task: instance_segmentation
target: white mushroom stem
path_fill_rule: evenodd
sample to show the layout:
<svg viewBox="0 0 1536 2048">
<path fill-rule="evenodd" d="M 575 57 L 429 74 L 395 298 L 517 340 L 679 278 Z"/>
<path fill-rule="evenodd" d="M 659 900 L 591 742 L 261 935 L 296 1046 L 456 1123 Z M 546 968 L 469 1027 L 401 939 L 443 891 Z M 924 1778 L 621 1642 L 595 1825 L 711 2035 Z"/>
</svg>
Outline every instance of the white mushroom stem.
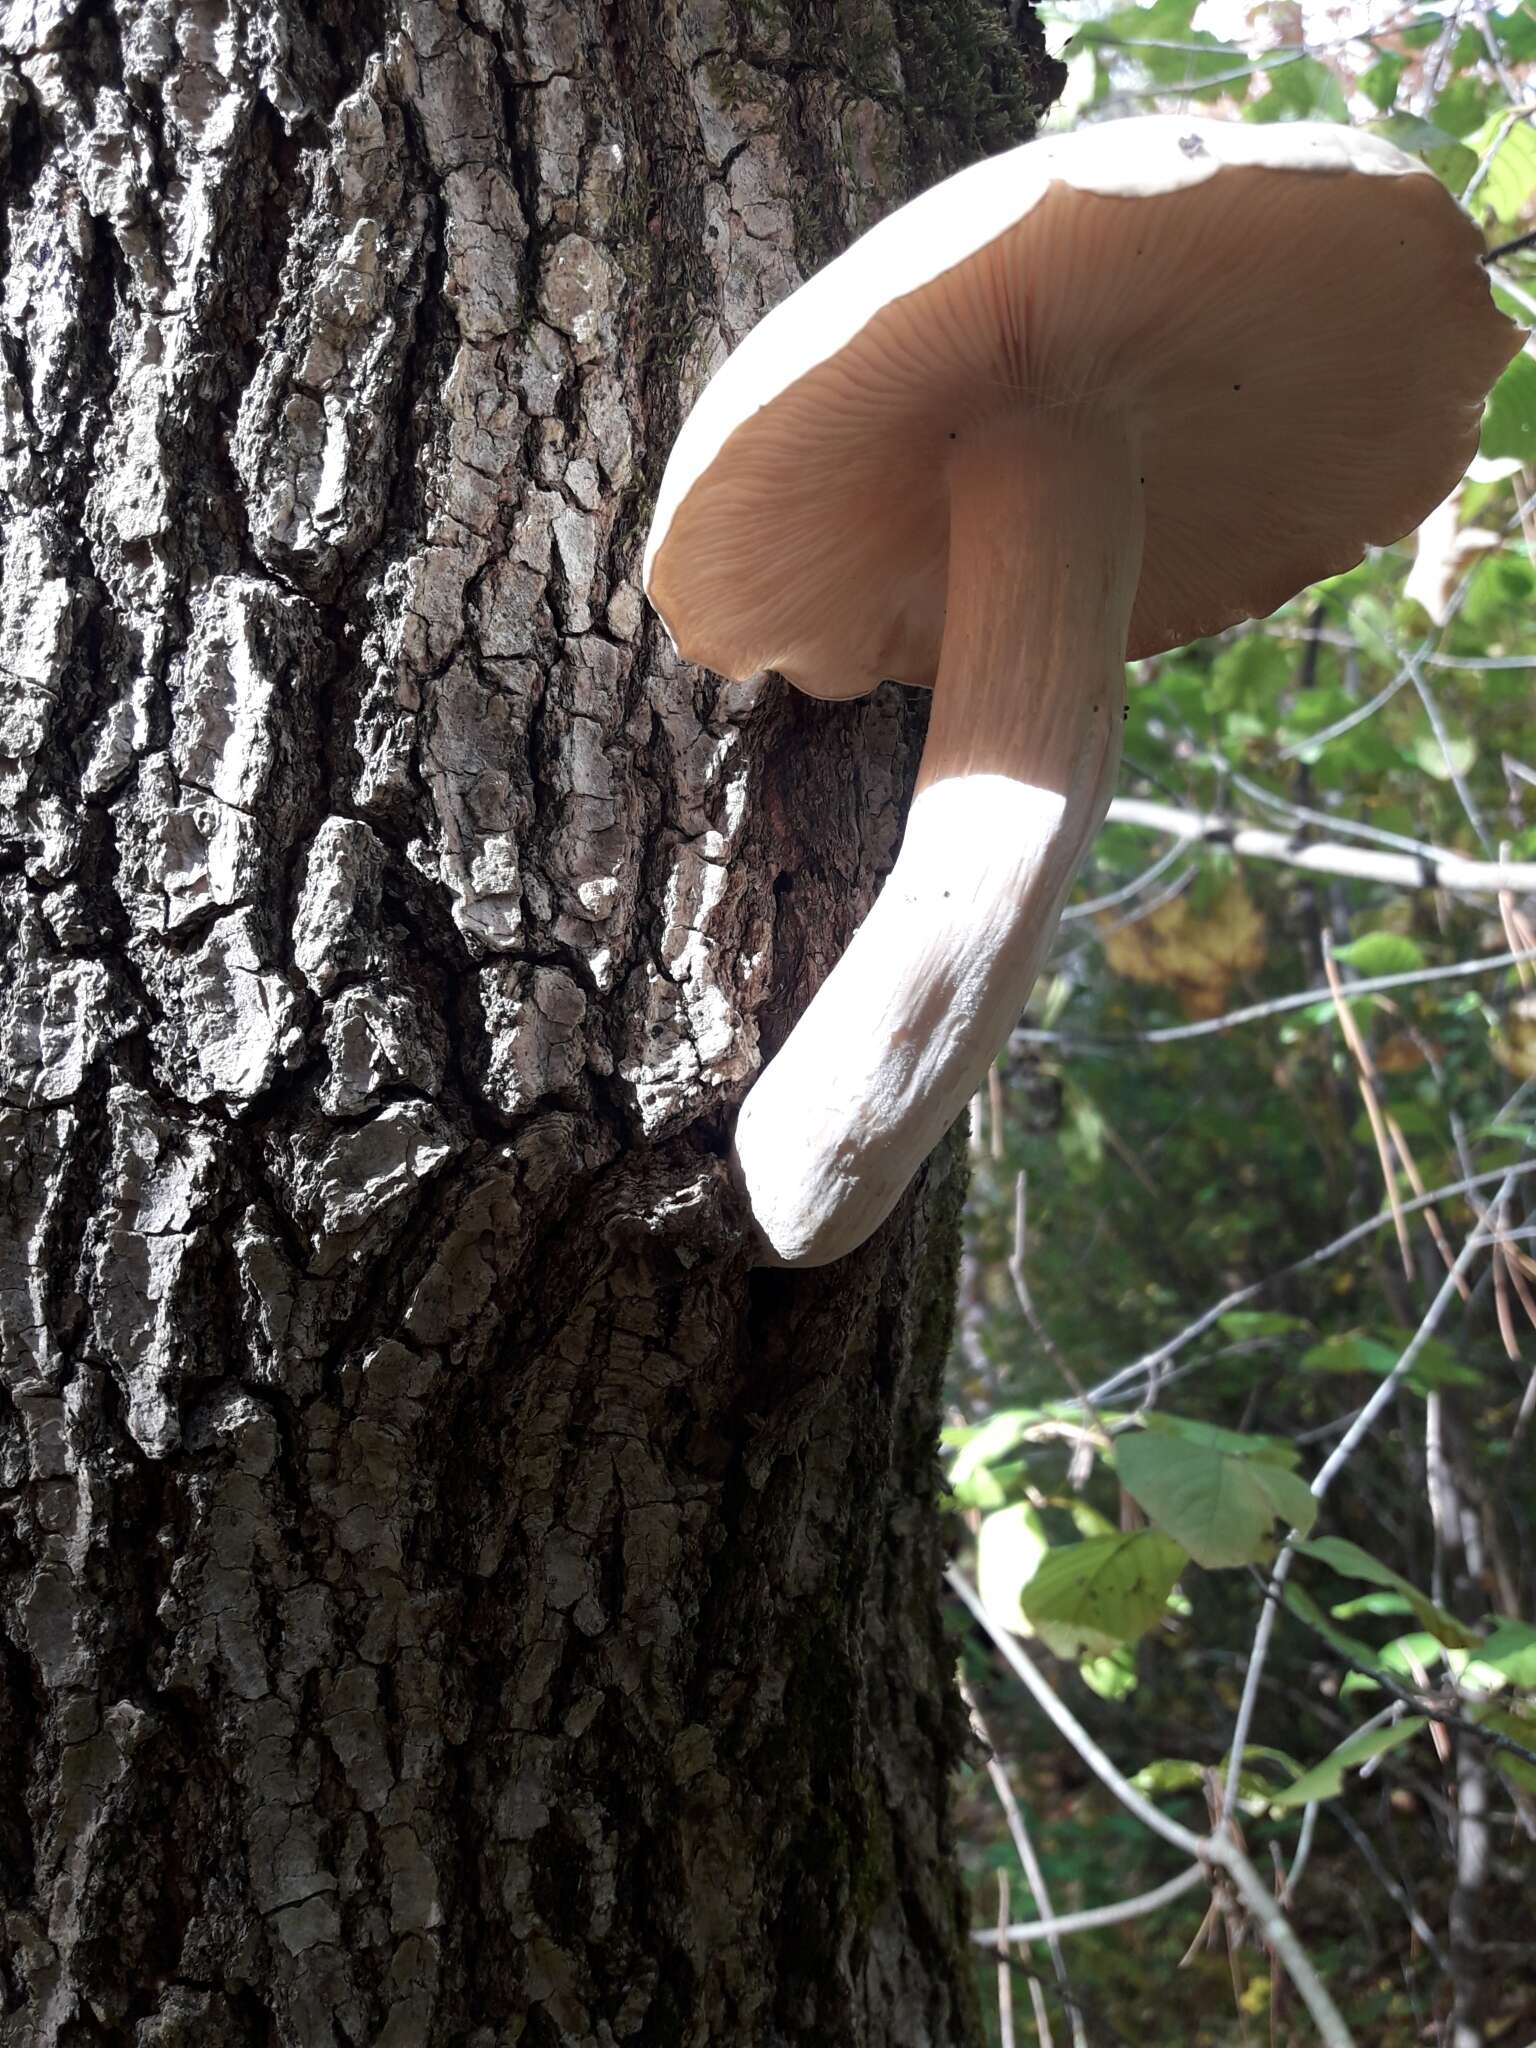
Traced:
<svg viewBox="0 0 1536 2048">
<path fill-rule="evenodd" d="M 775 1264 L 815 1267 L 852 1251 L 883 1221 L 934 1145 L 964 1107 L 1016 1023 L 1054 933 L 1069 884 L 1108 806 L 1120 751 L 1127 631 L 1143 553 L 1143 499 L 1130 440 L 1120 420 L 1061 409 L 971 428 L 950 452 L 951 520 L 946 621 L 930 727 L 900 855 L 875 906 L 742 1106 L 734 1160 L 760 1237 Z"/>
</svg>

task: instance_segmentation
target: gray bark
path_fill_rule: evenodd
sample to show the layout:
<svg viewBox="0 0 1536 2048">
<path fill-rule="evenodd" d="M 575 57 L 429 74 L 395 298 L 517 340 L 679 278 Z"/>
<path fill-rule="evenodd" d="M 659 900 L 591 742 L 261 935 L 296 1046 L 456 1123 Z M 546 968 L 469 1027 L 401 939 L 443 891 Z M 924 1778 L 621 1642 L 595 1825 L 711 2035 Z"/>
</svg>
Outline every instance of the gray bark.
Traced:
<svg viewBox="0 0 1536 2048">
<path fill-rule="evenodd" d="M 994 0 L 737 0 L 18 0 L 0 10 L 4 292 L 0 308 L 0 944 L 0 2043 L 52 2044 L 970 2043 L 976 2035 L 945 1789 L 963 1735 L 939 1613 L 933 1447 L 963 1161 L 951 1142 L 871 1246 L 826 1274 L 750 1273 L 721 1155 L 735 1102 L 845 940 L 895 850 L 923 709 L 892 693 L 839 708 L 793 703 L 775 682 L 729 687 L 674 660 L 636 589 L 650 491 L 683 406 L 724 353 L 804 272 L 926 175 L 1024 134 L 1053 69 Z"/>
</svg>

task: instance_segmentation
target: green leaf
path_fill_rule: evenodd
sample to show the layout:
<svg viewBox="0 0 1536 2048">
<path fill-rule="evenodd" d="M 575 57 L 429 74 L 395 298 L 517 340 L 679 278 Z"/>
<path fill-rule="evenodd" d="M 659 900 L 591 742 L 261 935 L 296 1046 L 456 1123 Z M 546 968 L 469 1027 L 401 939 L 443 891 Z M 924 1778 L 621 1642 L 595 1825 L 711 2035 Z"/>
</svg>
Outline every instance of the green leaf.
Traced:
<svg viewBox="0 0 1536 2048">
<path fill-rule="evenodd" d="M 1329 1610 L 1337 1620 L 1351 1620 L 1361 1615 L 1382 1616 L 1397 1616 L 1413 1612 L 1411 1603 L 1400 1593 L 1383 1591 L 1365 1594 L 1331 1606 Z"/>
<path fill-rule="evenodd" d="M 1342 1792 L 1345 1772 L 1403 1745 L 1428 1723 L 1420 1718 L 1410 1716 L 1381 1728 L 1359 1732 L 1338 1746 L 1330 1755 L 1272 1798 L 1272 1807 L 1284 1809 L 1336 1797 Z"/>
<path fill-rule="evenodd" d="M 1536 459 L 1536 357 L 1527 350 L 1516 356 L 1494 385 L 1484 412 L 1479 452 L 1488 459 L 1511 458 L 1526 464 Z"/>
<path fill-rule="evenodd" d="M 1106 1655 L 1084 1658 L 1078 1668 L 1084 1683 L 1098 1696 L 1112 1702 L 1121 1701 L 1136 1689 L 1138 1682 L 1134 1650 L 1129 1645 L 1123 1645 Z"/>
<path fill-rule="evenodd" d="M 950 1489 L 958 1493 L 977 1472 L 1004 1459 L 1018 1446 L 1026 1431 L 1042 1418 L 1042 1410 L 1025 1408 L 999 1411 L 973 1433 L 960 1449 L 949 1472 Z"/>
<path fill-rule="evenodd" d="M 1391 1372 L 1398 1362 L 1399 1351 L 1359 1333 L 1332 1335 L 1303 1353 L 1299 1362 L 1305 1370 L 1337 1373 L 1366 1372 L 1382 1378 Z"/>
<path fill-rule="evenodd" d="M 1090 1504 L 1077 1497 L 1065 1503 L 1052 1503 L 1064 1506 L 1081 1538 L 1094 1538 L 1119 1534 L 1116 1526 L 1104 1515 Z"/>
<path fill-rule="evenodd" d="M 1391 1589 L 1405 1597 L 1422 1626 L 1444 1645 L 1457 1648 L 1476 1648 L 1482 1640 L 1476 1631 L 1467 1628 L 1406 1579 L 1353 1543 L 1338 1537 L 1325 1537 L 1297 1544 L 1302 1554 L 1328 1566 L 1342 1576 Z"/>
<path fill-rule="evenodd" d="M 1477 745 L 1470 737 L 1447 733 L 1445 746 L 1431 729 L 1417 736 L 1410 747 L 1410 758 L 1427 774 L 1435 780 L 1447 782 L 1468 775 L 1477 758 Z"/>
<path fill-rule="evenodd" d="M 980 1525 L 977 1541 L 977 1578 L 979 1595 L 989 1614 L 1002 1625 L 1024 1635 L 1032 1633 L 1020 1596 L 1035 1575 L 1049 1548 L 1040 1513 L 1028 1503 L 1017 1503 L 987 1515 Z"/>
<path fill-rule="evenodd" d="M 1121 1481 L 1153 1521 L 1207 1569 L 1241 1565 L 1266 1559 L 1273 1553 L 1272 1525 L 1276 1519 L 1306 1531 L 1314 1522 L 1318 1505 L 1300 1476 L 1266 1461 L 1190 1440 L 1149 1431 L 1117 1440 L 1116 1465 Z"/>
<path fill-rule="evenodd" d="M 1431 1670 L 1441 1662 L 1444 1649 L 1435 1636 L 1426 1631 L 1414 1631 L 1395 1638 L 1384 1645 L 1379 1653 L 1380 1661 L 1387 1670 L 1401 1679 L 1416 1683 L 1415 1665 L 1423 1670 Z"/>
<path fill-rule="evenodd" d="M 1312 118 L 1343 122 L 1348 120 L 1347 102 L 1337 77 L 1325 66 L 1309 56 L 1274 65 L 1268 72 L 1269 90 L 1246 110 L 1245 118 L 1260 123 Z"/>
<path fill-rule="evenodd" d="M 1128 1782 L 1151 1799 L 1203 1789 L 1212 1767 L 1192 1759 L 1162 1758 L 1143 1766 Z M 1299 1775 L 1299 1766 L 1281 1752 L 1251 1744 L 1244 1750 L 1244 1762 L 1239 1772 L 1239 1799 L 1245 1811 L 1262 1813 L 1275 1798 L 1274 1788 L 1267 1779 L 1248 1767 L 1248 1760 L 1255 1757 L 1276 1762 L 1294 1778 Z"/>
<path fill-rule="evenodd" d="M 1394 103 L 1399 82 L 1406 68 L 1405 59 L 1393 53 L 1386 52 L 1359 78 L 1358 85 L 1381 113 L 1390 112 Z"/>
<path fill-rule="evenodd" d="M 1396 669 L 1399 659 L 1393 640 L 1391 613 L 1379 595 L 1368 591 L 1353 597 L 1348 609 L 1350 628 L 1360 648 L 1385 668 Z"/>
<path fill-rule="evenodd" d="M 1226 712 L 1241 709 L 1266 713 L 1265 725 L 1273 729 L 1273 706 L 1291 681 L 1291 663 L 1284 645 L 1263 633 L 1247 634 L 1219 653 L 1212 664 L 1207 685 L 1207 701 L 1213 708 Z"/>
<path fill-rule="evenodd" d="M 1477 166 L 1476 153 L 1444 130 L 1418 117 L 1401 112 L 1369 125 L 1369 130 L 1418 158 L 1455 192 L 1459 193 L 1466 186 Z"/>
<path fill-rule="evenodd" d="M 1480 81 L 1470 76 L 1464 75 L 1450 80 L 1435 102 L 1435 124 L 1457 137 L 1472 142 L 1473 134 L 1485 120 L 1489 105 L 1489 91 Z"/>
<path fill-rule="evenodd" d="M 1536 1628 L 1518 1620 L 1501 1620 L 1477 1651 L 1477 1661 L 1494 1669 L 1512 1684 L 1523 1689 L 1536 1690 Z"/>
<path fill-rule="evenodd" d="M 1285 1335 L 1307 1327 L 1302 1318 L 1282 1313 L 1270 1311 L 1231 1311 L 1220 1316 L 1218 1326 L 1235 1341 L 1242 1342 Z"/>
<path fill-rule="evenodd" d="M 1143 1530 L 1133 1534 L 1094 1539 L 1050 1550 L 1026 1589 L 1022 1612 L 1055 1655 L 1071 1656 L 1085 1650 L 1104 1655 L 1144 1634 L 1163 1614 L 1167 1599 L 1188 1559 L 1184 1549 L 1157 1530 Z"/>
<path fill-rule="evenodd" d="M 953 1501 L 960 1507 L 975 1509 L 985 1513 L 1004 1507 L 1007 1500 L 1007 1492 L 996 1471 L 989 1466 L 980 1466 L 959 1483 L 951 1483 L 950 1492 Z"/>
<path fill-rule="evenodd" d="M 1417 20 L 1400 32 L 1398 39 L 1405 47 L 1412 49 L 1426 49 L 1437 40 L 1443 32 L 1445 24 L 1443 15 L 1433 12 L 1420 15 Z"/>
<path fill-rule="evenodd" d="M 1507 111 L 1493 114 L 1468 140 L 1488 165 L 1471 202 L 1479 212 L 1489 213 L 1499 222 L 1513 227 L 1521 221 L 1528 201 L 1536 188 L 1536 132 L 1528 122 L 1517 121 L 1507 126 Z"/>
<path fill-rule="evenodd" d="M 1461 1359 L 1441 1339 L 1429 1338 L 1421 1343 L 1415 1362 L 1404 1382 L 1416 1392 L 1425 1393 L 1439 1387 L 1452 1386 L 1475 1387 L 1482 1385 L 1483 1375 L 1475 1366 Z M 1413 1333 L 1405 1329 L 1392 1332 L 1400 1355 L 1412 1340 Z"/>
<path fill-rule="evenodd" d="M 1302 1353 L 1299 1363 L 1306 1370 L 1342 1373 L 1363 1372 L 1381 1378 L 1393 1371 L 1411 1339 L 1405 1330 L 1396 1341 L 1389 1342 L 1357 1332 L 1335 1334 Z M 1480 1385 L 1481 1374 L 1455 1357 L 1444 1345 L 1432 1339 L 1423 1344 L 1403 1383 L 1421 1396 L 1442 1385 Z"/>
<path fill-rule="evenodd" d="M 1257 1434 L 1242 1433 L 1160 1410 L 1148 1410 L 1140 1418 L 1145 1429 L 1156 1434 L 1172 1435 L 1237 1456 L 1292 1468 L 1299 1462 L 1300 1453 L 1290 1441 Z"/>
<path fill-rule="evenodd" d="M 1196 10 L 1192 0 L 1153 0 L 1151 5 L 1128 7 L 1105 18 L 1080 25 L 1077 40 L 1086 45 L 1126 47 L 1149 78 L 1172 91 L 1200 97 L 1203 79 L 1223 77 L 1249 61 L 1243 49 L 1190 26 Z M 1242 95 L 1244 81 L 1238 80 L 1222 89 Z"/>
<path fill-rule="evenodd" d="M 1335 1627 L 1310 1595 L 1292 1582 L 1283 1589 L 1283 1604 L 1301 1621 L 1347 1661 L 1375 1670 L 1382 1669 L 1377 1654 L 1371 1645 Z"/>
<path fill-rule="evenodd" d="M 1488 1702 L 1475 1705 L 1469 1709 L 1469 1717 L 1479 1725 L 1495 1731 L 1531 1750 L 1536 1750 L 1536 1716 L 1513 1711 L 1507 1705 Z M 1490 1754 L 1494 1765 L 1507 1780 L 1530 1792 L 1536 1792 L 1536 1766 L 1506 1751 L 1492 1750 Z"/>
<path fill-rule="evenodd" d="M 1516 6 L 1504 13 L 1490 12 L 1486 18 L 1506 56 L 1519 64 L 1536 59 L 1536 12 L 1527 6 Z"/>
<path fill-rule="evenodd" d="M 1138 1790 L 1151 1797 L 1201 1788 L 1211 1767 L 1193 1759 L 1155 1759 L 1136 1772 L 1128 1781 Z"/>
<path fill-rule="evenodd" d="M 1364 978 L 1419 971 L 1425 964 L 1425 957 L 1419 945 L 1412 939 L 1396 933 L 1379 931 L 1366 934 L 1334 949 L 1336 958 L 1352 968 Z"/>
</svg>

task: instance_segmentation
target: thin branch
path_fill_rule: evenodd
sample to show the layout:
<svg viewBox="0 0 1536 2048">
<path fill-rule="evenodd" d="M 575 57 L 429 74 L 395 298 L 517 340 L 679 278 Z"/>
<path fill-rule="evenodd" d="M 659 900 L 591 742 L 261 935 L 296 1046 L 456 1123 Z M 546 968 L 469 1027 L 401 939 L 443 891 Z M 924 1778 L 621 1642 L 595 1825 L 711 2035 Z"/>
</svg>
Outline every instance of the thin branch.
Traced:
<svg viewBox="0 0 1536 2048">
<path fill-rule="evenodd" d="M 1022 1026 L 1011 1035 L 1016 1045 L 1051 1044 L 1092 1055 L 1113 1053 L 1129 1047 L 1185 1042 L 1329 1001 L 1330 992 L 1326 986 L 1287 995 L 1192 1024 L 1092 1039 Z M 1364 978 L 1350 985 L 1348 993 L 1353 997 L 1497 972 L 1536 958 L 1536 953 L 1521 951 L 1489 955 L 1473 960 L 1396 975 Z"/>
<path fill-rule="evenodd" d="M 1377 1417 L 1392 1398 L 1400 1381 L 1411 1371 L 1423 1349 L 1432 1336 L 1457 1289 L 1457 1280 L 1487 1242 L 1476 1234 L 1465 1242 L 1452 1271 L 1446 1276 L 1408 1345 L 1394 1366 L 1370 1396 L 1313 1481 L 1311 1491 L 1320 1500 L 1369 1431 Z M 1534 1162 L 1508 1169 L 1492 1206 L 1496 1213 L 1507 1198 L 1514 1183 Z"/>
<path fill-rule="evenodd" d="M 1296 1850 L 1289 1868 L 1285 1875 L 1279 1896 L 1282 1909 L 1288 1909 L 1299 1886 L 1310 1858 L 1315 1837 L 1320 1801 L 1313 1801 L 1306 1804 Z"/>
<path fill-rule="evenodd" d="M 1027 1242 L 1027 1174 L 1020 1170 L 1015 1182 L 1015 1230 L 1013 1250 L 1007 1268 L 1020 1309 L 1033 1333 L 1082 1408 L 1090 1426 L 1107 1437 L 1102 1421 L 1068 1358 L 1056 1343 L 1038 1312 L 1028 1281 L 1026 1264 Z"/>
<path fill-rule="evenodd" d="M 1270 1947 L 1285 1967 L 1328 2048 L 1355 2048 L 1351 2033 L 1291 1927 L 1249 1859 L 1225 1825 L 1203 1839 L 1167 1817 L 1132 1786 L 1084 1728 L 1008 1632 L 996 1625 L 964 1575 L 952 1565 L 945 1574 L 949 1583 L 1046 1714 L 1082 1759 L 1113 1795 L 1149 1829 L 1191 1856 L 1224 1869 Z"/>
<path fill-rule="evenodd" d="M 1432 1930 L 1408 1893 L 1387 1870 L 1366 1833 L 1353 1819 L 1342 1802 L 1330 1802 L 1329 1813 L 1346 1832 L 1382 1888 L 1403 1913 L 1413 1932 L 1443 1973 L 1449 1975 L 1446 1958 Z"/>
<path fill-rule="evenodd" d="M 1395 1150 L 1415 1195 L 1424 1198 L 1427 1192 L 1423 1177 L 1415 1157 L 1398 1120 L 1388 1110 L 1385 1114 L 1385 1122 Z M 1436 1208 L 1431 1205 L 1425 1209 L 1425 1221 L 1447 1272 L 1454 1266 L 1455 1258 Z M 1471 1290 L 1463 1280 L 1459 1290 L 1465 1302 L 1471 1299 Z"/>
<path fill-rule="evenodd" d="M 1062 913 L 1061 923 L 1084 919 L 1117 907 L 1148 888 L 1185 854 L 1187 841 L 1197 835 L 1182 834 L 1175 838 L 1175 842 L 1127 884 L 1102 896 L 1069 906 Z M 1136 823 L 1136 819 L 1117 818 L 1113 802 L 1109 814 L 1109 821 Z M 1127 800 L 1117 799 L 1120 804 Z"/>
<path fill-rule="evenodd" d="M 1000 2048 L 1017 2048 L 1013 2022 L 1012 1973 L 1006 1932 L 1009 1920 L 1009 1874 L 1006 1868 L 997 1871 L 998 1903 L 998 1948 L 997 1987 Z M 1053 2048 L 1042 1992 L 1037 1980 L 1031 1974 L 1029 1986 L 1041 2048 Z"/>
<path fill-rule="evenodd" d="M 1101 1405 L 1124 1392 L 1131 1382 L 1155 1371 L 1231 1311 L 1245 1305 L 1279 1282 L 1331 1260 L 1391 1222 L 1390 1212 L 1381 1210 L 1372 1218 L 1278 1271 L 1228 1293 L 1165 1343 L 1128 1364 L 1090 1390 L 1092 1400 Z M 1505 1179 L 1506 1168 L 1496 1168 L 1435 1188 L 1424 1197 L 1403 1203 L 1404 1214 L 1413 1214 L 1429 1205 L 1467 1193 L 1470 1189 Z M 1536 1172 L 1536 1159 L 1510 1170 L 1517 1177 Z"/>
<path fill-rule="evenodd" d="M 1428 1343 L 1457 1292 L 1459 1280 L 1487 1242 L 1475 1231 L 1467 1240 L 1401 1356 L 1357 1415 L 1310 1485 L 1313 1497 L 1320 1502 Z M 1267 1585 L 1234 1728 L 1222 1806 L 1224 1826 L 1235 1809 L 1241 1767 L 1279 1609 L 1281 1593 L 1297 1553 L 1293 1533 L 1285 1539 Z M 1506 1196 L 1515 1175 L 1509 1173 L 1494 1203 L 1495 1210 Z"/>
<path fill-rule="evenodd" d="M 1177 843 L 1127 889 L 1140 890 L 1163 865 L 1170 865 L 1184 844 L 1199 843 L 1219 845 L 1237 857 L 1265 861 L 1304 871 L 1379 883 L 1408 890 L 1442 890 L 1458 894 L 1489 895 L 1536 892 L 1536 862 L 1510 863 L 1473 861 L 1448 853 L 1375 852 L 1337 843 L 1301 841 L 1296 835 L 1249 825 L 1229 815 L 1185 810 L 1136 798 L 1115 798 L 1110 807 L 1106 822 L 1171 834 Z M 1088 905 L 1074 906 L 1073 915 L 1083 916 L 1119 900 L 1121 891 Z"/>
<path fill-rule="evenodd" d="M 1299 741 L 1289 743 L 1279 750 L 1278 758 L 1283 761 L 1295 759 L 1364 723 L 1398 694 L 1410 680 L 1409 672 L 1404 668 L 1373 697 L 1333 723 Z M 1343 645 L 1354 647 L 1353 640 L 1341 636 Z"/>
<path fill-rule="evenodd" d="M 1211 757 L 1233 786 L 1268 809 L 1307 825 L 1321 828 L 1347 838 L 1359 839 L 1412 855 L 1432 863 L 1454 861 L 1459 857 L 1449 849 L 1345 815 L 1318 810 L 1272 790 L 1234 767 L 1217 753 Z"/>
<path fill-rule="evenodd" d="M 1056 1913 L 1024 1816 L 1011 1787 L 1011 1781 L 979 1707 L 970 1690 L 962 1680 L 961 1691 L 977 1733 L 990 1752 L 987 1767 L 1022 1868 L 1029 1883 L 1037 1912 L 1048 1922 Z M 1046 1936 L 1056 1979 L 1071 2020 L 1075 2048 L 1085 2048 L 1082 2026 L 1061 1943 L 1055 1935 Z M 1049 2048 L 1050 2027 L 1041 2004 L 1035 2014 L 1042 2048 Z M 1004 1949 L 1008 1939 L 1024 1940 L 1010 1931 L 1005 1912 L 1000 1920 L 999 1947 Z"/>
<path fill-rule="evenodd" d="M 1437 700 L 1424 676 L 1416 654 L 1399 650 L 1399 659 L 1408 669 L 1442 755 L 1448 775 L 1465 815 L 1485 853 L 1492 854 L 1493 842 L 1464 774 L 1456 762 L 1452 740 L 1441 714 Z"/>
<path fill-rule="evenodd" d="M 1153 1372 L 1220 1320 L 1223 1315 L 1243 1306 L 1279 1282 L 1330 1260 L 1391 1222 L 1390 1212 L 1382 1211 L 1322 1247 L 1274 1273 L 1229 1292 L 1168 1341 L 1125 1366 L 1090 1390 L 1092 1399 L 1100 1405 L 1121 1394 L 1130 1383 Z M 1536 1173 L 1536 1159 L 1507 1168 L 1490 1169 L 1429 1191 L 1428 1196 L 1402 1204 L 1405 1215 L 1489 1183 Z"/>
<path fill-rule="evenodd" d="M 1536 249 L 1536 231 L 1531 231 L 1489 249 L 1479 259 L 1486 264 L 1492 264 L 1511 254 Z"/>
<path fill-rule="evenodd" d="M 1267 1943 L 1285 1968 L 1309 2012 L 1327 2048 L 1354 2048 L 1352 2035 L 1281 1908 L 1251 1862 L 1228 1836 L 1220 1833 L 1209 1840 L 1205 1852 L 1225 1870 Z"/>
<path fill-rule="evenodd" d="M 1139 1895 L 1102 1906 L 1059 1915 L 1052 1920 L 1012 1924 L 1006 1931 L 1010 1940 L 1020 1943 L 1118 1925 L 1154 1912 L 1210 1881 L 1208 1871 L 1197 1862 L 1164 1884 Z M 975 1930 L 970 1939 L 979 1946 L 993 1946 L 999 1937 L 989 1930 Z"/>
<path fill-rule="evenodd" d="M 1433 1696 L 1403 1685 L 1380 1667 L 1365 1664 L 1354 1658 L 1344 1658 L 1348 1666 L 1388 1692 L 1394 1700 L 1408 1707 L 1413 1715 L 1477 1740 L 1492 1750 L 1503 1751 L 1531 1765 L 1536 1765 L 1536 1750 L 1463 1714 L 1433 1704 Z M 1310 1628 L 1304 1617 L 1298 1617 Z"/>
<path fill-rule="evenodd" d="M 1491 253 L 1484 260 L 1488 263 L 1489 275 L 1497 286 L 1515 300 L 1526 313 L 1536 317 L 1536 298 L 1526 291 L 1507 269 L 1495 268 Z"/>
<path fill-rule="evenodd" d="M 1194 1859 L 1200 1856 L 1204 1846 L 1199 1836 L 1168 1817 L 1134 1788 L 1079 1722 L 1010 1633 L 996 1623 L 963 1573 L 953 1564 L 946 1570 L 946 1580 L 1048 1717 L 1100 1781 L 1144 1826 Z"/>
<path fill-rule="evenodd" d="M 1344 986 L 1335 959 L 1329 934 L 1323 933 L 1323 964 L 1341 1031 L 1357 1071 L 1357 1079 L 1378 1156 L 1386 1197 L 1393 1219 L 1405 1276 L 1411 1282 L 1415 1277 L 1412 1245 L 1401 1203 L 1393 1161 L 1393 1151 L 1377 1091 L 1374 1065 L 1350 1006 L 1344 1000 Z"/>
</svg>

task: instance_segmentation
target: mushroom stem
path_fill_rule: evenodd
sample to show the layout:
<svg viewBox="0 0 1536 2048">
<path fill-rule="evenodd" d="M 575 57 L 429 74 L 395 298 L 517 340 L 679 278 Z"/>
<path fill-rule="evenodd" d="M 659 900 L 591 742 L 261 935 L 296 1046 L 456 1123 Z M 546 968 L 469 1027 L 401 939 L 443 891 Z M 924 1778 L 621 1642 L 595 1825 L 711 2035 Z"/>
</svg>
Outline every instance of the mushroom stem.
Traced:
<svg viewBox="0 0 1536 2048">
<path fill-rule="evenodd" d="M 1109 803 L 1120 751 L 1126 640 L 1143 550 L 1143 500 L 1129 435 L 1119 418 L 1065 408 L 977 424 L 950 448 L 950 538 L 946 619 L 930 725 L 901 851 L 875 906 L 742 1106 L 734 1161 L 771 1263 L 815 1267 L 852 1251 L 884 1220 L 926 1156 L 964 1107 L 1018 1019 L 1055 930 L 1067 889 Z"/>
</svg>

